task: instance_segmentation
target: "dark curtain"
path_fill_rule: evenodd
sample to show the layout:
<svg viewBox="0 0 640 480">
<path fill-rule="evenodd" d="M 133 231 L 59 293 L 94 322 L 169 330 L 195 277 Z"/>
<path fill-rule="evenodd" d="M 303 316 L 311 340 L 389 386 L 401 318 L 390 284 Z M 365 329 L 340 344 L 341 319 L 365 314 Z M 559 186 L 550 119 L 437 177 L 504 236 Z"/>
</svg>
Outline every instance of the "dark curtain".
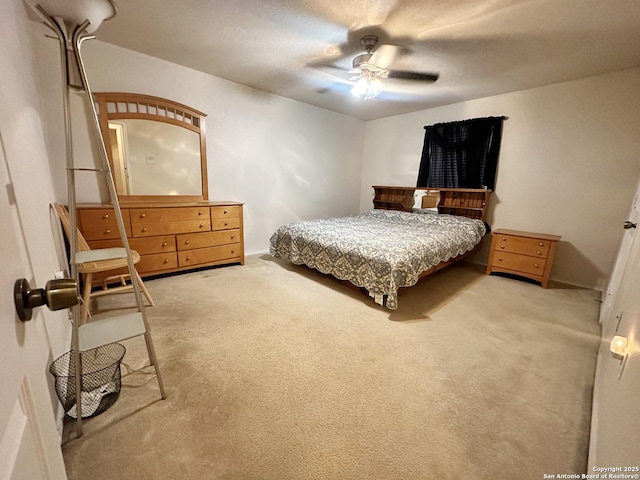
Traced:
<svg viewBox="0 0 640 480">
<path fill-rule="evenodd" d="M 448 123 L 442 123 L 424 127 L 426 131 L 417 184 L 418 188 L 487 188 L 494 191 L 498 158 L 499 154 L 503 121 L 507 117 L 488 117 Z"/>
</svg>

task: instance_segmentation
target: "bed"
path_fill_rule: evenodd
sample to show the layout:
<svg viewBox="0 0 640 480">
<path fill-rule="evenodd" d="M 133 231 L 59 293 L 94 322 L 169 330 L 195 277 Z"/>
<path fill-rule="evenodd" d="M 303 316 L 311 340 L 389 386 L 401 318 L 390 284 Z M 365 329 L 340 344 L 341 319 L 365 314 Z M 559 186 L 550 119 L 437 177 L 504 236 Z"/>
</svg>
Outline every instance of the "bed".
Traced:
<svg viewBox="0 0 640 480">
<path fill-rule="evenodd" d="M 285 259 L 297 265 L 304 265 L 366 289 L 375 302 L 392 310 L 398 309 L 398 288 L 412 286 L 422 277 L 452 264 L 473 251 L 480 243 L 487 230 L 484 220 L 488 191 L 476 189 L 441 189 L 437 210 L 426 208 L 413 209 L 413 202 L 404 201 L 394 202 L 392 193 L 381 203 L 377 190 L 374 210 L 358 215 L 335 218 L 292 222 L 278 228 L 270 240 L 270 252 L 276 258 Z M 383 187 L 400 189 L 406 201 L 407 192 L 415 190 L 404 187 Z"/>
</svg>

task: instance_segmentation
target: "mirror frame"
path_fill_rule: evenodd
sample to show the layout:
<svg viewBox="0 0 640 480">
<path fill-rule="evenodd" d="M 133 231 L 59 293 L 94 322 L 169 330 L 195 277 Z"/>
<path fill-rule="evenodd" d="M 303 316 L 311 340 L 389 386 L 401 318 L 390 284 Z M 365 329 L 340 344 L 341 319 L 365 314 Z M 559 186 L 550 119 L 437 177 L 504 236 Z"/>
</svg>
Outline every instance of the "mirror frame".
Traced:
<svg viewBox="0 0 640 480">
<path fill-rule="evenodd" d="M 208 200 L 208 186 L 206 153 L 205 114 L 194 109 L 173 101 L 159 97 L 141 94 L 113 92 L 99 92 L 93 94 L 97 110 L 101 135 L 106 145 L 110 145 L 109 126 L 109 120 L 134 119 L 142 119 L 162 122 L 178 126 L 195 132 L 199 135 L 201 168 L 202 195 L 117 195 L 120 203 L 151 202 L 195 202 Z M 106 148 L 107 157 L 112 171 L 114 171 L 113 155 L 110 148 Z"/>
</svg>

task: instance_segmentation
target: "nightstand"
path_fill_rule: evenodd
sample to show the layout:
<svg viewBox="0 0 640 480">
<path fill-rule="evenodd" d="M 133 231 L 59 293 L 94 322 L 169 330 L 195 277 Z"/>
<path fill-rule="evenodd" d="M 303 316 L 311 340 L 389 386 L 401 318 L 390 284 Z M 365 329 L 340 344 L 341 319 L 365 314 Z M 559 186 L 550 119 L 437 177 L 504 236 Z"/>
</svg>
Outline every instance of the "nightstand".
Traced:
<svg viewBox="0 0 640 480">
<path fill-rule="evenodd" d="M 556 235 L 501 229 L 492 231 L 492 243 L 486 273 L 488 275 L 494 272 L 501 272 L 525 277 L 540 282 L 543 288 L 547 288 L 552 267 L 558 243 L 561 237 Z"/>
</svg>

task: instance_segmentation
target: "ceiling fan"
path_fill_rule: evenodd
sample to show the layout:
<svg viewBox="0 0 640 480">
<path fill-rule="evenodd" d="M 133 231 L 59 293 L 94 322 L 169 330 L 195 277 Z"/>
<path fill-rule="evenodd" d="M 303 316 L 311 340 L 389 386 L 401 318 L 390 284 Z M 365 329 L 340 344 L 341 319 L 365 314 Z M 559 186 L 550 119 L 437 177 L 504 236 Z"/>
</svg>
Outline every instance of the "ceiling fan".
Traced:
<svg viewBox="0 0 640 480">
<path fill-rule="evenodd" d="M 411 71 L 395 70 L 388 68 L 396 55 L 399 47 L 392 45 L 378 45 L 379 39 L 377 35 L 370 34 L 362 37 L 360 41 L 365 53 L 359 55 L 354 58 L 352 64 L 353 69 L 349 71 L 351 80 L 356 82 L 349 92 L 354 96 L 366 100 L 374 98 L 384 90 L 384 79 L 393 78 L 415 81 L 434 82 L 440 77 L 437 73 L 423 73 Z"/>
</svg>

